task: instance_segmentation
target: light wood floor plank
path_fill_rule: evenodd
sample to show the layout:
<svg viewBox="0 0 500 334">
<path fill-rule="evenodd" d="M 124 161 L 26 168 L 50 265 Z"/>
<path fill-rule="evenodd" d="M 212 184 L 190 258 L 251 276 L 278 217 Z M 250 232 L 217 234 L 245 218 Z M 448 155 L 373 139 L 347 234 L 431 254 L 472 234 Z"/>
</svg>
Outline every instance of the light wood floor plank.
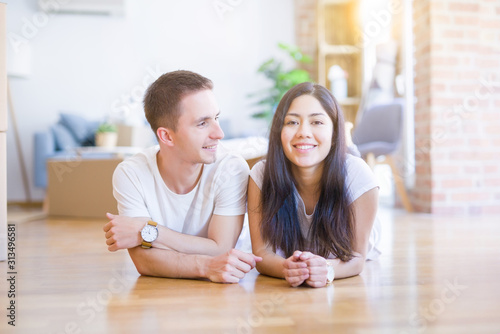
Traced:
<svg viewBox="0 0 500 334">
<path fill-rule="evenodd" d="M 361 276 L 335 281 L 331 287 L 319 289 L 288 287 L 284 281 L 260 275 L 254 271 L 238 284 L 226 285 L 194 280 L 151 278 L 139 276 L 125 251 L 110 253 L 106 249 L 102 227 L 104 220 L 47 219 L 17 224 L 16 328 L 7 325 L 8 318 L 3 315 L 0 325 L 1 333 L 244 333 L 500 333 L 500 217 L 441 217 L 386 210 L 381 210 L 383 225 L 382 257 L 377 261 L 368 262 Z M 3 314 L 8 304 L 6 278 L 2 279 L 1 292 Z M 0 269 L 5 277 L 8 271 L 7 262 L 0 262 Z"/>
</svg>

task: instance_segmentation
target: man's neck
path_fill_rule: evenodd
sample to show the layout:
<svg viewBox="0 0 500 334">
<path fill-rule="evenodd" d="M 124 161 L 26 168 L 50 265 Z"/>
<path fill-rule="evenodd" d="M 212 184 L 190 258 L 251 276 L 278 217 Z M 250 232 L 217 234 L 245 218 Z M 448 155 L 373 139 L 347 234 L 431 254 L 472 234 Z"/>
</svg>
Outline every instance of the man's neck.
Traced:
<svg viewBox="0 0 500 334">
<path fill-rule="evenodd" d="M 177 194 L 186 194 L 194 189 L 200 179 L 203 168 L 203 164 L 201 163 L 194 164 L 185 162 L 178 159 L 168 159 L 168 154 L 160 150 L 157 154 L 157 165 L 161 176 L 166 186 L 173 192 Z"/>
</svg>

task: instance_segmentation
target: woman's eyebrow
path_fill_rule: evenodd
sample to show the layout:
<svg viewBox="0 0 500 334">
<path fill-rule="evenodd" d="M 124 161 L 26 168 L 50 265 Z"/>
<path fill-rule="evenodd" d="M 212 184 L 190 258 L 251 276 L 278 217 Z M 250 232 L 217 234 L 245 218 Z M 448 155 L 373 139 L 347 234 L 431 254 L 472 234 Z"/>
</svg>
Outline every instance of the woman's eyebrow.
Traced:
<svg viewBox="0 0 500 334">
<path fill-rule="evenodd" d="M 328 116 L 326 114 L 322 113 L 312 113 L 307 116 L 309 117 L 324 116 Z M 302 115 L 295 113 L 287 113 L 285 117 L 288 116 L 300 117 Z"/>
</svg>

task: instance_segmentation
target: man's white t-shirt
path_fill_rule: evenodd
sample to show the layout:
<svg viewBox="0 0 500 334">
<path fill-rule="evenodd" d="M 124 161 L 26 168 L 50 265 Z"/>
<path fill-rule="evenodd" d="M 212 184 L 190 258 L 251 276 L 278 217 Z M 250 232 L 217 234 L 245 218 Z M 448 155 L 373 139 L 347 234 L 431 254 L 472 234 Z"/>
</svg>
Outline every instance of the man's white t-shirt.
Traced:
<svg viewBox="0 0 500 334">
<path fill-rule="evenodd" d="M 204 165 L 200 179 L 194 189 L 186 194 L 177 194 L 173 192 L 165 185 L 158 168 L 156 157 L 160 146 L 153 146 L 120 163 L 113 174 L 113 193 L 118 205 L 118 214 L 133 217 L 151 217 L 152 220 L 177 232 L 206 238 L 208 234 L 208 228 L 212 215 L 231 216 L 242 215 L 246 213 L 246 195 L 249 172 L 249 167 L 245 160 L 238 155 L 229 153 L 220 153 L 215 163 Z"/>
<path fill-rule="evenodd" d="M 360 158 L 347 154 L 346 165 L 347 172 L 346 181 L 350 198 L 349 203 L 353 202 L 362 195 L 375 187 L 379 187 L 371 170 L 367 164 Z M 376 259 L 381 254 L 377 246 L 380 239 L 380 234 L 381 226 L 378 217 L 376 217 L 369 239 L 369 245 L 367 255 L 367 259 L 372 260 Z M 297 202 L 297 213 L 302 233 L 307 238 L 309 228 L 312 222 L 313 214 L 310 215 L 306 214 L 305 206 L 297 190 L 295 190 L 295 195 Z M 265 166 L 265 161 L 259 161 L 251 170 L 250 175 L 252 179 L 261 190 L 262 188 Z M 284 256 L 283 252 L 279 251 L 278 254 Z M 330 257 L 334 257 L 331 253 Z"/>
</svg>

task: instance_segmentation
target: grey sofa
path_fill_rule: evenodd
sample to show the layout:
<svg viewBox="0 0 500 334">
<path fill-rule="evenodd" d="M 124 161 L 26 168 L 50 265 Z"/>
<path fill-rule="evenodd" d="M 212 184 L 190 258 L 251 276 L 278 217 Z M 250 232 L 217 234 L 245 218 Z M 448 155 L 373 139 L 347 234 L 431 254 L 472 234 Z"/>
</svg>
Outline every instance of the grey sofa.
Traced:
<svg viewBox="0 0 500 334">
<path fill-rule="evenodd" d="M 53 158 L 70 160 L 76 157 L 76 148 L 83 146 L 94 146 L 94 135 L 100 121 L 90 121 L 78 115 L 67 113 L 61 113 L 59 121 L 48 129 L 44 131 L 36 132 L 34 136 L 34 182 L 36 187 L 47 188 L 47 170 L 46 165 L 47 159 Z"/>
</svg>

